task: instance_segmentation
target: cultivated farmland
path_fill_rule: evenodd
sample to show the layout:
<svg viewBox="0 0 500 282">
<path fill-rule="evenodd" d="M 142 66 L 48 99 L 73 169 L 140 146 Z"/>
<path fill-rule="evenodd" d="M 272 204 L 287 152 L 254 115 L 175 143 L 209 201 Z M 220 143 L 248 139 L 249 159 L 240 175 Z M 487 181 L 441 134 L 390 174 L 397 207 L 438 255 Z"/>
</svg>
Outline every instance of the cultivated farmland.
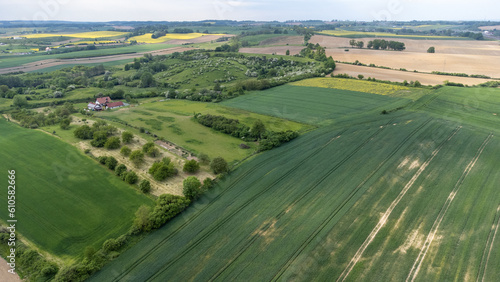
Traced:
<svg viewBox="0 0 500 282">
<path fill-rule="evenodd" d="M 159 231 L 151 235 L 93 277 L 91 281 L 146 280 L 150 281 L 223 280 L 253 280 L 386 281 L 495 280 L 500 274 L 498 266 L 500 259 L 498 234 L 500 203 L 497 186 L 500 176 L 495 165 L 500 144 L 498 127 L 481 125 L 486 121 L 497 122 L 498 116 L 490 112 L 500 101 L 500 91 L 477 89 L 472 101 L 464 97 L 473 94 L 474 89 L 460 90 L 447 86 L 408 104 L 407 99 L 370 94 L 383 100 L 369 99 L 361 92 L 347 92 L 324 89 L 337 99 L 354 98 L 351 102 L 341 101 L 349 110 L 321 106 L 332 102 L 325 93 L 306 93 L 308 87 L 286 86 L 263 92 L 262 97 L 288 94 L 292 101 L 297 96 L 292 89 L 300 89 L 310 100 L 293 103 L 293 111 L 304 117 L 314 115 L 313 109 L 331 119 L 330 123 L 283 146 L 246 162 L 181 216 Z M 356 103 L 367 103 L 375 108 L 400 103 L 408 107 L 387 115 L 368 110 L 354 111 Z M 257 93 L 233 99 L 234 104 L 240 103 L 273 114 L 272 107 L 262 107 Z M 358 116 L 348 124 L 343 119 L 344 115 Z"/>
<path fill-rule="evenodd" d="M 0 160 L 1 171 L 16 170 L 16 196 L 18 204 L 16 214 L 19 224 L 17 229 L 22 236 L 42 250 L 65 260 L 71 261 L 83 255 L 83 251 L 88 245 L 98 249 L 106 239 L 123 234 L 130 228 L 135 211 L 142 205 L 153 205 L 153 201 L 122 181 L 112 173 L 100 166 L 93 160 L 81 154 L 76 148 L 42 132 L 24 129 L 0 117 Z M 6 213 L 0 213 L 0 219 L 5 222 L 8 218 Z M 1 189 L 0 196 L 6 199 L 7 189 Z"/>
</svg>

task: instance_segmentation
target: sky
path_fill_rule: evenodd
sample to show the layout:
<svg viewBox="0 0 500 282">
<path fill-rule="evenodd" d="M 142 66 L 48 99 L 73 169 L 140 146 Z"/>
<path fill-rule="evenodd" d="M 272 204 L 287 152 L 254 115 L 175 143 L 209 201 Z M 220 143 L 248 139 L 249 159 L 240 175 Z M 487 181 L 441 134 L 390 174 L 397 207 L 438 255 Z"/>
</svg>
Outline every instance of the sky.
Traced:
<svg viewBox="0 0 500 282">
<path fill-rule="evenodd" d="M 385 20 L 405 21 L 414 20 L 489 20 L 496 21 L 500 20 L 499 8 L 500 4 L 499 0 L 346 0 L 193 0 L 46 0 L 0 0 L 0 20 L 53 20 L 76 21 L 183 21 L 214 20 L 249 20 L 264 21 L 275 20 L 279 21 L 294 20 L 355 20 L 362 21 Z"/>
</svg>

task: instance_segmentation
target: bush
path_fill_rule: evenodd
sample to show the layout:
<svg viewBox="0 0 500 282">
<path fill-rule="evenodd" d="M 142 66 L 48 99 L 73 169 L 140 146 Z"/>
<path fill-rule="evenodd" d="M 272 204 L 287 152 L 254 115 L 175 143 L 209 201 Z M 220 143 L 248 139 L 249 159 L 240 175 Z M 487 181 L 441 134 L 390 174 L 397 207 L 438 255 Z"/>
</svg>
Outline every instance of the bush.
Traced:
<svg viewBox="0 0 500 282">
<path fill-rule="evenodd" d="M 116 159 L 114 157 L 110 156 L 106 159 L 105 164 L 109 169 L 114 170 L 116 167 L 118 163 Z"/>
<path fill-rule="evenodd" d="M 127 171 L 127 167 L 123 164 L 118 165 L 115 169 L 115 173 L 117 176 L 121 176 L 123 173 Z"/>
<path fill-rule="evenodd" d="M 116 239 L 108 239 L 103 243 L 102 250 L 107 253 L 109 252 L 118 250 L 121 246 L 119 241 Z"/>
<path fill-rule="evenodd" d="M 136 173 L 132 171 L 131 171 L 126 174 L 125 181 L 130 184 L 134 184 L 137 183 L 138 179 L 138 177 Z"/>
<path fill-rule="evenodd" d="M 120 148 L 120 139 L 117 137 L 109 137 L 104 145 L 105 148 L 112 150 L 112 149 L 116 149 Z"/>
<path fill-rule="evenodd" d="M 152 228 L 159 228 L 169 220 L 181 212 L 190 205 L 190 200 L 183 197 L 166 194 L 162 194 L 157 200 L 156 205 L 153 211 L 150 215 L 151 225 L 152 223 Z"/>
<path fill-rule="evenodd" d="M 127 157 L 131 154 L 131 149 L 127 146 L 123 146 L 120 151 L 120 154 Z"/>
<path fill-rule="evenodd" d="M 210 158 L 208 157 L 209 156 L 203 153 L 202 153 L 200 154 L 199 154 L 198 158 L 202 164 L 209 164 L 210 162 Z"/>
<path fill-rule="evenodd" d="M 122 142 L 126 144 L 130 143 L 131 142 L 132 142 L 134 136 L 132 132 L 128 131 L 124 131 L 122 134 Z"/>
<path fill-rule="evenodd" d="M 91 141 L 91 145 L 95 147 L 104 147 L 105 143 L 107 142 L 107 138 L 108 134 L 104 131 L 98 131 L 93 134 L 93 140 Z"/>
<path fill-rule="evenodd" d="M 75 137 L 81 139 L 92 139 L 93 137 L 93 132 L 91 128 L 87 125 L 83 125 L 79 127 L 73 132 Z"/>
<path fill-rule="evenodd" d="M 190 176 L 184 180 L 183 183 L 183 193 L 185 197 L 191 200 L 196 199 L 200 193 L 201 182 L 194 176 Z"/>
<path fill-rule="evenodd" d="M 211 168 L 214 173 L 217 174 L 224 173 L 228 171 L 229 170 L 227 162 L 221 157 L 217 157 L 213 159 L 210 165 Z"/>
<path fill-rule="evenodd" d="M 153 175 L 154 179 L 158 181 L 162 181 L 177 174 L 178 172 L 173 163 L 170 162 L 170 159 L 166 158 L 165 158 L 160 162 L 155 162 L 151 167 L 148 172 L 152 175 Z"/>
<path fill-rule="evenodd" d="M 188 160 L 184 165 L 183 170 L 184 172 L 193 173 L 197 172 L 200 168 L 200 167 L 199 163 L 195 160 Z"/>
<path fill-rule="evenodd" d="M 98 157 L 98 159 L 99 163 L 105 165 L 108 157 L 106 156 L 102 156 Z"/>
<path fill-rule="evenodd" d="M 151 189 L 151 186 L 149 181 L 147 180 L 142 180 L 139 186 L 141 191 L 144 193 L 149 193 Z"/>
<path fill-rule="evenodd" d="M 142 148 L 142 150 L 144 153 L 148 153 L 148 152 L 150 149 L 155 147 L 155 144 L 153 142 L 149 142 L 145 144 L 144 144 Z"/>
<path fill-rule="evenodd" d="M 148 152 L 146 152 L 149 157 L 155 158 L 159 156 L 160 156 L 160 152 L 158 148 L 154 147 L 150 147 L 147 151 Z"/>
<path fill-rule="evenodd" d="M 68 130 L 70 127 L 71 119 L 69 118 L 65 118 L 60 121 L 60 128 L 64 130 Z"/>
<path fill-rule="evenodd" d="M 131 152 L 129 159 L 133 162 L 135 166 L 140 166 L 144 161 L 144 153 L 142 151 L 138 150 Z"/>
</svg>

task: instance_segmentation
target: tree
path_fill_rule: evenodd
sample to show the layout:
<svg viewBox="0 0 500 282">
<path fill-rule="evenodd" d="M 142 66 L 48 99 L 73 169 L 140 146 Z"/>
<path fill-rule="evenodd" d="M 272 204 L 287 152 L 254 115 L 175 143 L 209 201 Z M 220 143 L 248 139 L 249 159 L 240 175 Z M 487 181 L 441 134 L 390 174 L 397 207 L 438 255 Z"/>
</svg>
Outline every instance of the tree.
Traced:
<svg viewBox="0 0 500 282">
<path fill-rule="evenodd" d="M 141 76 L 140 81 L 141 79 L 141 87 L 146 88 L 152 86 L 154 86 L 154 78 L 152 74 L 148 72 L 146 72 Z"/>
<path fill-rule="evenodd" d="M 356 46 L 361 49 L 362 47 L 363 49 L 364 43 L 363 41 L 358 41 L 357 43 L 356 41 Z"/>
<path fill-rule="evenodd" d="M 349 44 L 352 46 L 350 47 L 354 47 L 356 44 L 356 40 L 355 39 L 351 39 L 349 42 Z"/>
<path fill-rule="evenodd" d="M 123 146 L 120 151 L 120 154 L 127 157 L 128 156 L 130 155 L 131 151 L 131 149 L 127 146 Z"/>
<path fill-rule="evenodd" d="M 149 181 L 147 180 L 142 180 L 139 185 L 140 189 L 143 193 L 149 193 L 150 189 L 151 191 L 151 186 Z"/>
<path fill-rule="evenodd" d="M 121 176 L 123 173 L 127 171 L 127 167 L 123 164 L 118 165 L 115 169 L 115 173 L 117 176 Z"/>
<path fill-rule="evenodd" d="M 105 144 L 104 147 L 111 150 L 120 148 L 120 139 L 118 137 L 114 137 L 115 136 L 108 138 L 108 139 Z"/>
<path fill-rule="evenodd" d="M 143 205 L 139 207 L 140 208 L 136 211 L 132 229 L 133 228 L 138 231 L 150 231 L 152 226 L 151 225 L 150 215 L 151 213 L 151 208 L 145 205 Z"/>
<path fill-rule="evenodd" d="M 194 176 L 190 176 L 184 180 L 183 183 L 183 193 L 185 197 L 191 200 L 195 199 L 199 194 L 200 192 L 201 182 Z"/>
<path fill-rule="evenodd" d="M 209 156 L 203 153 L 200 153 L 198 157 L 198 158 L 202 164 L 208 164 L 210 163 L 210 159 Z"/>
<path fill-rule="evenodd" d="M 358 79 L 362 80 L 364 77 L 364 75 L 360 74 L 358 75 Z"/>
<path fill-rule="evenodd" d="M 264 124 L 260 119 L 255 121 L 250 131 L 250 134 L 254 137 L 258 139 L 260 139 L 266 131 L 266 129 Z"/>
<path fill-rule="evenodd" d="M 60 121 L 60 128 L 64 130 L 68 130 L 70 128 L 71 118 L 65 118 Z"/>
<path fill-rule="evenodd" d="M 114 157 L 110 156 L 108 157 L 107 158 L 105 164 L 110 170 L 115 170 L 116 166 L 117 166 L 118 162 Z"/>
<path fill-rule="evenodd" d="M 221 157 L 217 157 L 213 159 L 210 165 L 210 166 L 212 170 L 215 174 L 224 173 L 228 171 L 229 170 L 227 162 Z"/>
<path fill-rule="evenodd" d="M 184 172 L 193 173 L 197 172 L 200 168 L 200 167 L 199 163 L 195 160 L 188 160 L 184 165 L 183 170 Z"/>
<path fill-rule="evenodd" d="M 13 98 L 13 106 L 20 108 L 22 108 L 28 106 L 28 103 L 25 96 L 17 95 L 16 94 Z"/>
<path fill-rule="evenodd" d="M 139 150 L 134 150 L 136 151 L 131 152 L 129 159 L 133 162 L 135 166 L 140 166 L 144 161 L 144 154 L 143 152 Z"/>
<path fill-rule="evenodd" d="M 416 80 L 413 85 L 415 87 L 421 87 L 421 83 L 417 80 Z"/>
<path fill-rule="evenodd" d="M 290 54 L 290 50 L 286 50 L 286 55 L 289 56 Z"/>
<path fill-rule="evenodd" d="M 134 184 L 137 183 L 138 179 L 138 178 L 137 174 L 133 171 L 129 171 L 131 172 L 128 172 L 125 178 L 125 181 L 130 184 Z"/>
<path fill-rule="evenodd" d="M 131 142 L 132 142 L 134 136 L 132 132 L 128 131 L 124 131 L 122 134 L 122 142 L 126 144 L 130 143 Z"/>
<path fill-rule="evenodd" d="M 435 47 L 429 47 L 427 51 L 427 53 L 435 53 Z"/>
<path fill-rule="evenodd" d="M 104 131 L 98 131 L 93 134 L 93 140 L 91 141 L 91 145 L 95 147 L 104 147 L 105 143 L 106 143 L 108 134 Z"/>
<path fill-rule="evenodd" d="M 102 156 L 98 157 L 98 160 L 100 164 L 105 165 L 106 161 L 108 157 L 106 156 Z"/>
<path fill-rule="evenodd" d="M 150 147 L 146 153 L 147 153 L 147 155 L 153 158 L 155 158 L 159 156 L 160 156 L 160 152 L 158 148 L 154 147 Z"/>
<path fill-rule="evenodd" d="M 148 171 L 151 175 L 153 175 L 154 179 L 158 181 L 162 181 L 169 177 L 171 177 L 178 174 L 178 172 L 173 163 L 171 163 L 169 158 L 165 158 L 160 162 L 155 162 Z"/>
<path fill-rule="evenodd" d="M 145 144 L 142 146 L 142 150 L 145 154 L 146 153 L 152 148 L 154 148 L 155 144 L 153 142 L 149 142 Z"/>
</svg>

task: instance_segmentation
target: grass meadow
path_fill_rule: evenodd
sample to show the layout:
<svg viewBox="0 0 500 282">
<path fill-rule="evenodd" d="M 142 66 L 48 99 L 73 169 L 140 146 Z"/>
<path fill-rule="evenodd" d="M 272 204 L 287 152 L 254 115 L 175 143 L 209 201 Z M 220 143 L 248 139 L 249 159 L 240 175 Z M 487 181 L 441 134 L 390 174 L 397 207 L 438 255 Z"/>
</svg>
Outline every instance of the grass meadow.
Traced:
<svg viewBox="0 0 500 282">
<path fill-rule="evenodd" d="M 83 255 L 84 248 L 92 246 L 98 249 L 106 239 L 124 234 L 131 226 L 135 211 L 142 205 L 151 206 L 155 203 L 132 186 L 126 184 L 112 173 L 93 160 L 79 152 L 76 148 L 46 133 L 22 128 L 1 118 L 0 123 L 0 160 L 0 170 L 4 172 L 14 169 L 16 173 L 16 208 L 17 230 L 21 236 L 42 250 L 65 260 L 72 260 Z M 7 198 L 7 189 L 1 189 L 0 196 L 3 200 Z M 4 223 L 7 219 L 7 213 L 1 213 L 0 218 Z"/>
</svg>

